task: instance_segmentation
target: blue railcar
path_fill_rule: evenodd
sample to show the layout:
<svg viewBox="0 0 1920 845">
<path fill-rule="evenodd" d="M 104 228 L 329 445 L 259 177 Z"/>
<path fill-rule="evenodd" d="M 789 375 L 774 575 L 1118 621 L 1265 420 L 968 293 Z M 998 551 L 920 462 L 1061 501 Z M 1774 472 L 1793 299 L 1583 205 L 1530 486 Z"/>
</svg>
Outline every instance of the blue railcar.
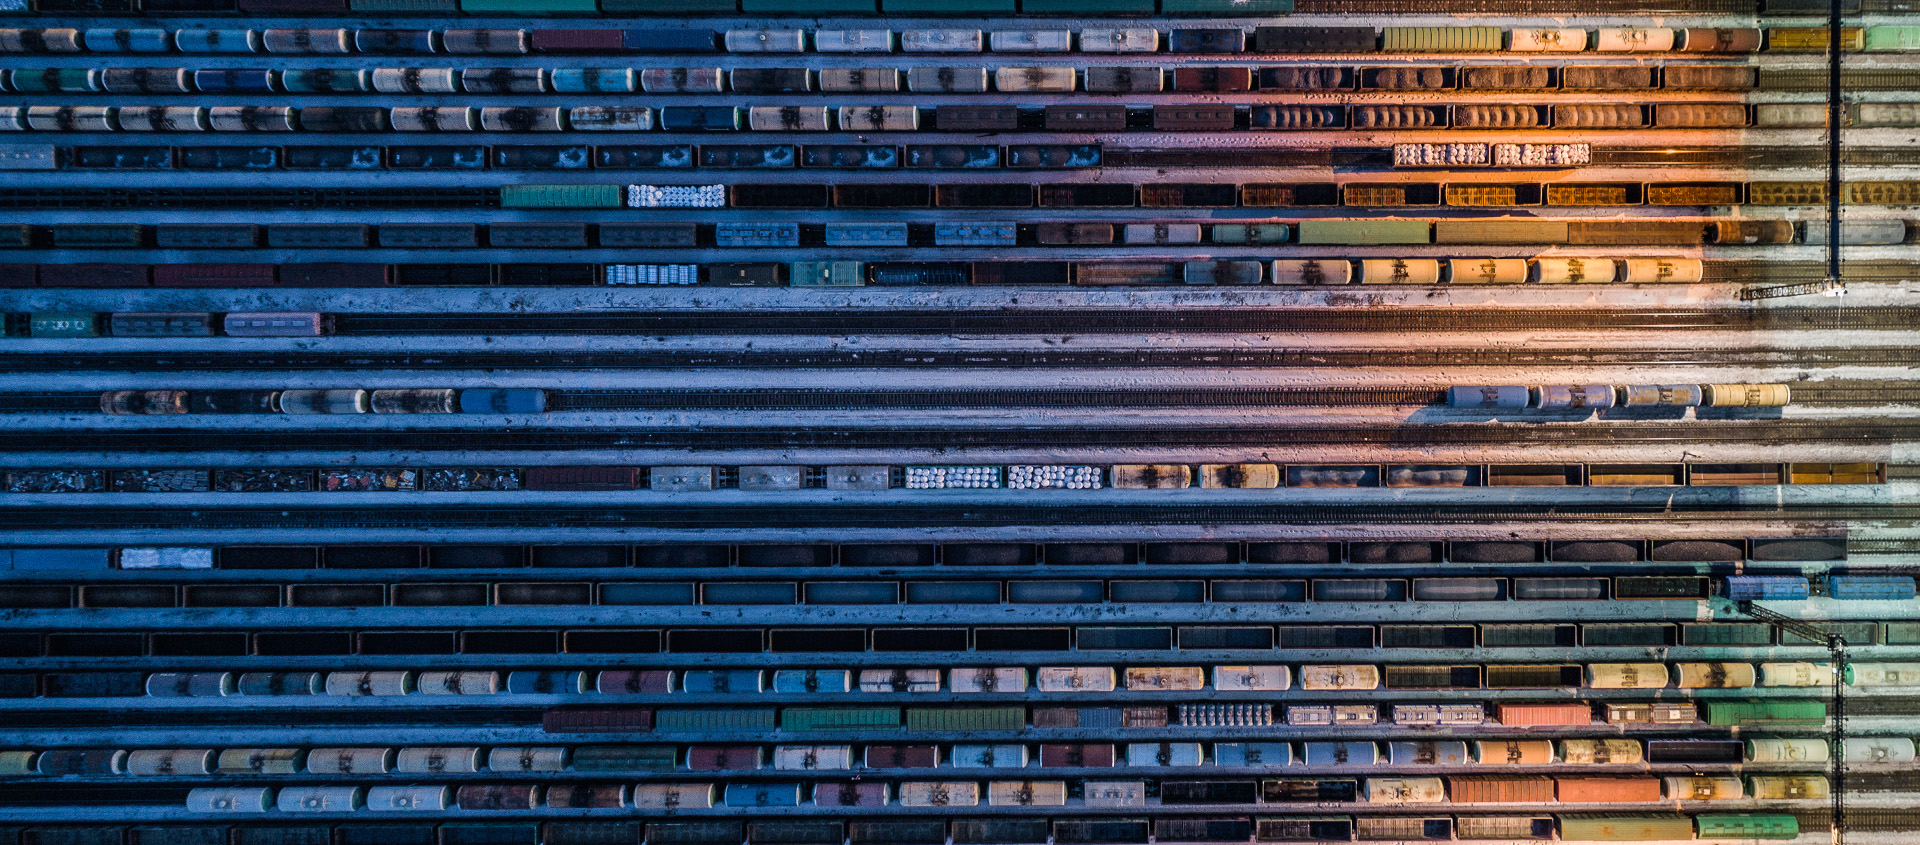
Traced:
<svg viewBox="0 0 1920 845">
<path fill-rule="evenodd" d="M 716 35 L 712 30 L 628 29 L 622 35 L 623 45 L 627 51 L 649 53 L 709 53 L 718 51 Z"/>
<path fill-rule="evenodd" d="M 664 131 L 734 131 L 741 129 L 741 108 L 718 106 L 710 107 L 688 106 L 669 106 L 659 109 L 659 123 Z"/>
<path fill-rule="evenodd" d="M 1888 575 L 1858 575 L 1837 574 L 1827 577 L 1827 594 L 1834 599 L 1843 600 L 1910 600 L 1916 597 L 1916 580 L 1910 576 Z"/>
<path fill-rule="evenodd" d="M 801 795 L 801 785 L 796 783 L 778 784 L 744 783 L 735 783 L 726 785 L 723 802 L 730 807 L 791 807 L 800 805 Z"/>
<path fill-rule="evenodd" d="M 459 391 L 459 408 L 461 413 L 543 413 L 547 406 L 546 390 L 531 388 L 472 388 Z"/>
<path fill-rule="evenodd" d="M 1378 746 L 1372 742 L 1305 742 L 1303 760 L 1307 766 L 1357 766 L 1372 765 L 1378 762 Z"/>
<path fill-rule="evenodd" d="M 1531 399 L 1531 392 L 1528 387 L 1517 385 L 1465 385 L 1451 387 L 1448 392 L 1447 405 L 1454 408 L 1485 409 L 1523 409 L 1529 406 Z"/>
<path fill-rule="evenodd" d="M 393 54 L 428 54 L 436 52 L 431 30 L 364 29 L 357 29 L 354 34 L 354 44 L 357 51 L 364 53 Z"/>
<path fill-rule="evenodd" d="M 1805 600 L 1811 596 L 1810 584 L 1804 577 L 1781 575 L 1734 575 L 1725 577 L 1725 598 L 1737 601 L 1764 600 Z"/>
<path fill-rule="evenodd" d="M 271 70 L 255 68 L 236 68 L 232 69 L 201 69 L 194 72 L 194 86 L 199 92 L 214 93 L 246 93 L 269 92 L 273 90 Z"/>
</svg>

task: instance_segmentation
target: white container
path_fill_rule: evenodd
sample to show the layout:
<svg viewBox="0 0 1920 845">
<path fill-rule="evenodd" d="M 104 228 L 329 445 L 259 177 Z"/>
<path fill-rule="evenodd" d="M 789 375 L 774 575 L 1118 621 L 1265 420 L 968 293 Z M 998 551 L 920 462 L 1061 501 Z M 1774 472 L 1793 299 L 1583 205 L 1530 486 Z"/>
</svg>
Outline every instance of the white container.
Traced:
<svg viewBox="0 0 1920 845">
<path fill-rule="evenodd" d="M 988 786 L 988 806 L 1064 806 L 1067 798 L 1067 784 L 1063 781 L 991 781 Z"/>
<path fill-rule="evenodd" d="M 207 108 L 184 106 L 160 106 L 124 107 L 115 109 L 115 123 L 124 131 L 181 132 L 206 131 L 211 130 L 211 121 Z"/>
<path fill-rule="evenodd" d="M 995 52 L 1070 52 L 1072 45 L 1072 32 L 1068 30 L 1021 30 L 1017 31 L 992 31 L 988 38 L 990 49 Z"/>
<path fill-rule="evenodd" d="M 815 51 L 823 53 L 890 53 L 894 46 L 894 37 L 891 30 L 883 29 L 872 30 L 864 29 L 821 29 L 814 32 Z"/>
<path fill-rule="evenodd" d="M 1595 663 L 1586 665 L 1586 687 L 1593 689 L 1657 689 L 1666 687 L 1670 680 L 1668 668 L 1662 663 Z"/>
<path fill-rule="evenodd" d="M 870 693 L 888 693 L 895 692 L 918 693 L 938 692 L 941 687 L 940 669 L 866 669 L 859 672 L 859 691 Z"/>
<path fill-rule="evenodd" d="M 900 45 L 903 52 L 918 53 L 975 53 L 983 51 L 984 39 L 980 29 L 913 29 L 902 31 L 900 38 Z"/>
<path fill-rule="evenodd" d="M 1162 691 L 1194 691 L 1204 689 L 1206 680 L 1204 668 L 1198 667 L 1130 667 L 1125 670 L 1125 687 L 1129 690 Z"/>
<path fill-rule="evenodd" d="M 1764 662 L 1759 664 L 1760 687 L 1813 687 L 1834 685 L 1836 678 L 1835 670 L 1832 664 L 1804 662 Z"/>
<path fill-rule="evenodd" d="M 311 389 L 290 389 L 281 392 L 281 408 L 283 413 L 290 415 L 319 414 L 362 414 L 371 412 L 371 394 L 368 390 L 350 389 L 316 390 Z"/>
<path fill-rule="evenodd" d="M 1700 259 L 1665 257 L 1636 257 L 1623 259 L 1625 283 L 1634 284 L 1696 283 L 1703 279 L 1704 264 Z"/>
<path fill-rule="evenodd" d="M 1290 689 L 1290 670 L 1283 665 L 1240 666 L 1214 666 L 1213 673 L 1213 688 L 1222 691 L 1274 691 Z"/>
<path fill-rule="evenodd" d="M 774 747 L 773 768 L 777 770 L 843 770 L 852 768 L 853 754 L 851 746 L 841 745 L 783 745 Z"/>
<path fill-rule="evenodd" d="M 1362 284 L 1408 284 L 1425 285 L 1438 284 L 1440 276 L 1440 262 L 1436 259 L 1393 259 L 1362 259 L 1359 280 Z"/>
<path fill-rule="evenodd" d="M 1370 705 L 1288 705 L 1286 709 L 1286 723 L 1291 726 L 1313 727 L 1355 725 L 1370 725 L 1378 723 L 1378 711 Z"/>
<path fill-rule="evenodd" d="M 1603 27 L 1598 30 L 1594 48 L 1597 52 L 1659 52 L 1673 50 L 1676 40 L 1675 29 L 1663 27 Z"/>
<path fill-rule="evenodd" d="M 978 782 L 956 781 L 952 782 L 905 782 L 898 785 L 899 804 L 909 807 L 971 807 L 979 805 L 980 789 Z"/>
<path fill-rule="evenodd" d="M 1278 259 L 1270 262 L 1269 278 L 1277 285 L 1340 285 L 1352 283 L 1354 279 L 1353 265 L 1345 259 Z"/>
<path fill-rule="evenodd" d="M 476 747 L 455 747 L 427 746 L 400 748 L 395 761 L 394 770 L 399 773 L 414 774 L 463 774 L 477 772 L 479 767 L 480 749 Z"/>
<path fill-rule="evenodd" d="M 182 749 L 141 749 L 128 752 L 125 763 L 125 770 L 128 775 L 148 777 L 198 776 L 214 774 L 216 753 L 213 749 L 203 748 Z"/>
<path fill-rule="evenodd" d="M 1830 746 L 1826 741 L 1815 739 L 1759 738 L 1745 740 L 1745 756 L 1748 763 L 1793 763 L 1824 764 L 1829 761 L 1831 754 Z"/>
<path fill-rule="evenodd" d="M 1581 257 L 1541 257 L 1533 260 L 1536 282 L 1554 284 L 1587 283 L 1612 283 L 1616 277 L 1616 260 L 1609 258 Z"/>
<path fill-rule="evenodd" d="M 192 673 L 158 673 L 148 676 L 145 686 L 146 695 L 153 697 L 222 697 L 234 694 L 236 687 L 235 679 L 232 673 L 220 672 L 196 672 Z"/>
<path fill-rule="evenodd" d="M 452 786 L 375 786 L 368 789 L 365 796 L 366 810 L 380 812 L 436 812 L 448 810 L 452 803 Z"/>
<path fill-rule="evenodd" d="M 1020 744 L 954 744 L 950 749 L 949 765 L 956 768 L 1023 768 L 1028 765 L 1029 759 L 1028 747 Z"/>
<path fill-rule="evenodd" d="M 835 118 L 839 129 L 845 131 L 913 131 L 919 128 L 919 110 L 912 106 L 840 106 Z"/>
<path fill-rule="evenodd" d="M 754 131 L 826 131 L 830 128 L 828 107 L 822 106 L 755 106 L 748 109 L 748 126 Z"/>
<path fill-rule="evenodd" d="M 395 131 L 406 132 L 426 132 L 475 131 L 480 128 L 479 110 L 474 108 L 449 106 L 445 107 L 393 107 L 390 112 L 390 119 Z"/>
<path fill-rule="evenodd" d="M 333 775 L 352 774 L 357 775 L 386 774 L 391 771 L 395 755 L 394 749 L 383 747 L 317 747 L 309 750 L 305 766 L 307 772 L 313 774 Z"/>
<path fill-rule="evenodd" d="M 1843 740 L 1844 760 L 1850 764 L 1911 764 L 1917 759 L 1914 739 L 1903 737 L 1856 737 Z"/>
<path fill-rule="evenodd" d="M 1083 802 L 1088 807 L 1110 808 L 1123 807 L 1136 807 L 1145 805 L 1145 783 L 1138 781 L 1087 781 L 1083 787 Z"/>
<path fill-rule="evenodd" d="M 306 812 L 352 812 L 362 808 L 364 794 L 360 786 L 302 786 L 281 788 L 274 807 L 281 812 L 297 813 Z"/>
<path fill-rule="evenodd" d="M 491 695 L 499 692 L 500 677 L 498 672 L 464 671 L 422 671 L 417 674 L 417 693 L 425 695 Z"/>
<path fill-rule="evenodd" d="M 1123 226 L 1124 242 L 1128 244 L 1197 244 L 1200 240 L 1200 224 L 1172 223 L 1130 223 Z"/>
<path fill-rule="evenodd" d="M 1079 31 L 1079 44 L 1081 52 L 1094 53 L 1152 53 L 1159 49 L 1158 30 L 1153 28 L 1088 28 Z"/>
<path fill-rule="evenodd" d="M 638 809 L 712 809 L 715 798 L 715 786 L 710 783 L 672 784 L 656 784 L 644 783 L 635 785 L 633 792 L 633 806 Z"/>
<path fill-rule="evenodd" d="M 487 766 L 490 771 L 501 772 L 519 772 L 564 771 L 568 762 L 568 748 L 562 747 L 525 746 L 502 746 L 489 749 Z"/>
<path fill-rule="evenodd" d="M 412 672 L 402 671 L 372 671 L 368 672 L 328 672 L 325 682 L 325 694 L 336 696 L 393 696 L 409 694 L 414 688 L 414 676 Z"/>
<path fill-rule="evenodd" d="M 741 29 L 727 31 L 723 39 L 727 52 L 742 53 L 799 53 L 805 51 L 806 31 L 799 29 Z"/>
<path fill-rule="evenodd" d="M 654 115 L 650 108 L 642 106 L 583 106 L 568 108 L 567 113 L 567 128 L 578 131 L 650 131 L 654 125 Z"/>
<path fill-rule="evenodd" d="M 1808 799 L 1823 800 L 1830 797 L 1830 784 L 1825 776 L 1812 774 L 1797 774 L 1793 775 L 1754 775 L 1749 778 L 1752 797 L 1758 800 L 1801 800 Z"/>
<path fill-rule="evenodd" d="M 1199 766 L 1204 763 L 1204 753 L 1200 744 L 1191 742 L 1160 742 L 1156 743 L 1127 743 L 1125 753 L 1126 765 L 1137 767 L 1188 767 Z"/>
<path fill-rule="evenodd" d="M 171 569 L 211 569 L 213 565 L 213 549 L 190 547 L 122 547 L 116 556 L 117 567 L 126 570 Z M 196 675 L 209 675 L 221 673 L 192 673 Z"/>
<path fill-rule="evenodd" d="M 1001 92 L 1037 93 L 1048 92 L 1071 92 L 1075 90 L 1077 77 L 1075 69 L 1070 67 L 1001 67 L 994 70 L 994 87 Z"/>
<path fill-rule="evenodd" d="M 220 751 L 216 758 L 216 774 L 297 774 L 302 768 L 305 752 L 297 748 L 229 748 Z"/>
<path fill-rule="evenodd" d="M 1577 28 L 1516 28 L 1509 29 L 1510 37 L 1508 51 L 1513 52 L 1545 52 L 1550 53 L 1581 52 L 1587 48 L 1588 34 L 1586 30 Z"/>
<path fill-rule="evenodd" d="M 26 123 L 29 128 L 40 131 L 108 132 L 114 129 L 111 107 L 103 106 L 27 106 L 26 111 Z"/>
<path fill-rule="evenodd" d="M 456 72 L 450 68 L 374 68 L 371 75 L 371 82 L 375 92 L 386 93 L 456 93 L 459 89 Z"/>
<path fill-rule="evenodd" d="M 1111 667 L 1043 667 L 1038 669 L 1036 676 L 1036 687 L 1043 692 L 1112 692 L 1116 687 L 1116 674 Z"/>
<path fill-rule="evenodd" d="M 1396 704 L 1392 706 L 1392 722 L 1397 725 L 1418 726 L 1468 726 L 1485 724 L 1485 710 L 1480 704 Z"/>
<path fill-rule="evenodd" d="M 1441 778 L 1382 778 L 1370 777 L 1365 780 L 1364 788 L 1365 800 L 1373 804 L 1400 804 L 1437 803 L 1445 801 L 1445 788 Z"/>
<path fill-rule="evenodd" d="M 1861 687 L 1909 687 L 1920 686 L 1920 663 L 1853 663 L 1848 665 L 1846 681 L 1849 685 Z"/>
<path fill-rule="evenodd" d="M 214 813 L 223 814 L 268 812 L 273 806 L 274 797 L 272 788 L 260 787 L 214 787 L 210 788 L 197 788 L 190 790 L 186 799 L 186 810 L 195 813 Z"/>
<path fill-rule="evenodd" d="M 1307 690 L 1376 690 L 1380 684 L 1380 673 L 1378 667 L 1371 665 L 1304 665 L 1300 668 L 1301 688 Z"/>
</svg>

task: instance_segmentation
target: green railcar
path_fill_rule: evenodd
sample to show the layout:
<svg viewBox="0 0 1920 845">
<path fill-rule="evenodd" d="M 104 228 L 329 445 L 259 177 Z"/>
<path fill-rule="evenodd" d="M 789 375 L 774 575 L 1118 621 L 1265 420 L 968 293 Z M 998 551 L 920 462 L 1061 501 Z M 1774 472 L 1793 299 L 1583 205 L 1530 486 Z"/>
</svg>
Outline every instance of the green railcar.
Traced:
<svg viewBox="0 0 1920 845">
<path fill-rule="evenodd" d="M 1288 14 L 1294 12 L 1294 0 L 1161 0 L 1161 12 L 1168 14 L 1187 14 L 1232 16 L 1278 14 Z"/>
<path fill-rule="evenodd" d="M 1561 842 L 1612 842 L 1690 840 L 1694 838 L 1694 822 L 1686 816 L 1656 816 L 1597 815 L 1593 816 L 1560 816 L 1559 821 Z"/>
<path fill-rule="evenodd" d="M 581 772 L 626 772 L 630 771 L 671 772 L 677 768 L 677 747 L 672 745 L 589 745 L 576 747 L 572 753 L 572 769 Z"/>
<path fill-rule="evenodd" d="M 736 730 L 770 731 L 776 728 L 776 710 L 769 708 L 734 709 L 711 708 L 662 708 L 656 712 L 655 731 L 691 731 Z"/>
<path fill-rule="evenodd" d="M 1868 52 L 1909 52 L 1920 51 L 1920 26 L 1904 25 L 1906 26 L 1880 25 L 1866 27 L 1863 38 L 1863 49 Z"/>
<path fill-rule="evenodd" d="M 24 93 L 65 92 L 99 92 L 102 88 L 99 71 L 91 68 L 49 68 L 45 69 L 15 69 L 10 72 L 9 81 L 14 91 Z"/>
<path fill-rule="evenodd" d="M 910 731 L 1015 731 L 1025 729 L 1027 722 L 1026 709 L 1021 706 L 1001 706 L 997 707 L 923 707 L 909 708 L 906 712 L 906 729 Z"/>
<path fill-rule="evenodd" d="M 1695 818 L 1698 837 L 1702 839 L 1782 839 L 1789 840 L 1798 838 L 1800 831 L 1796 816 L 1784 814 L 1726 814 L 1722 815 L 1702 815 Z"/>
<path fill-rule="evenodd" d="M 814 15 L 837 14 L 874 14 L 877 10 L 875 0 L 741 0 L 742 11 L 746 13 L 783 14 L 810 14 Z"/>
<path fill-rule="evenodd" d="M 389 13 L 412 14 L 457 13 L 459 9 L 458 0 L 350 0 L 350 9 L 357 13 Z"/>
<path fill-rule="evenodd" d="M 1885 643 L 1889 645 L 1913 645 L 1920 644 L 1920 622 L 1886 622 L 1885 627 Z"/>
<path fill-rule="evenodd" d="M 1827 716 L 1827 705 L 1820 701 L 1794 700 L 1758 700 L 1754 701 L 1703 701 L 1706 723 L 1715 726 L 1734 726 L 1803 723 L 1816 724 L 1824 722 Z"/>
<path fill-rule="evenodd" d="M 623 188 L 618 185 L 509 185 L 501 187 L 500 204 L 502 208 L 615 208 L 624 206 Z"/>
<path fill-rule="evenodd" d="M 789 707 L 781 711 L 781 729 L 789 731 L 820 731 L 843 730 L 898 729 L 901 725 L 901 712 L 899 708 L 849 707 Z"/>
<path fill-rule="evenodd" d="M 844 261 L 823 262 L 791 262 L 790 267 L 790 285 L 794 287 L 844 287 L 864 285 L 864 264 L 860 262 Z"/>
<path fill-rule="evenodd" d="M 547 14 L 594 14 L 599 11 L 596 0 L 460 0 L 460 11 L 470 14 L 540 15 Z"/>
<path fill-rule="evenodd" d="M 29 336 L 36 338 L 100 337 L 100 325 L 96 314 L 89 312 L 40 312 L 29 315 Z"/>
<path fill-rule="evenodd" d="M 1496 26 L 1480 26 L 1442 27 L 1386 27 L 1384 31 L 1383 52 L 1458 53 L 1489 53 L 1502 51 L 1503 29 Z"/>
<path fill-rule="evenodd" d="M 1139 15 L 1151 15 L 1156 11 L 1155 0 L 1021 0 L 1021 12 L 1033 14 L 1060 14 L 1089 17 L 1110 14 Z"/>
<path fill-rule="evenodd" d="M 1287 241 L 1291 231 L 1286 224 L 1273 223 L 1261 224 L 1243 224 L 1217 223 L 1212 226 L 1210 235 L 1212 242 L 1226 244 L 1262 244 L 1283 243 Z"/>
<path fill-rule="evenodd" d="M 1339 245 L 1426 244 L 1432 242 L 1432 225 L 1426 220 L 1303 220 L 1297 226 L 1299 244 Z"/>
<path fill-rule="evenodd" d="M 0 248 L 26 248 L 32 245 L 33 228 L 26 224 L 0 225 Z"/>
<path fill-rule="evenodd" d="M 1772 644 L 1772 629 L 1769 625 L 1758 623 L 1729 622 L 1725 623 L 1687 623 L 1682 625 L 1682 644 L 1690 646 L 1741 645 L 1746 646 L 1764 646 Z"/>
<path fill-rule="evenodd" d="M 881 0 L 882 11 L 889 14 L 965 15 L 986 14 L 1013 14 L 1017 8 L 1017 0 Z"/>
<path fill-rule="evenodd" d="M 660 14 L 664 13 L 715 14 L 730 14 L 738 11 L 737 0 L 601 0 L 601 9 L 608 14 Z"/>
<path fill-rule="evenodd" d="M 146 227 L 139 225 L 108 224 L 104 225 L 58 225 L 50 227 L 51 243 L 55 248 L 140 248 L 145 244 Z"/>
</svg>

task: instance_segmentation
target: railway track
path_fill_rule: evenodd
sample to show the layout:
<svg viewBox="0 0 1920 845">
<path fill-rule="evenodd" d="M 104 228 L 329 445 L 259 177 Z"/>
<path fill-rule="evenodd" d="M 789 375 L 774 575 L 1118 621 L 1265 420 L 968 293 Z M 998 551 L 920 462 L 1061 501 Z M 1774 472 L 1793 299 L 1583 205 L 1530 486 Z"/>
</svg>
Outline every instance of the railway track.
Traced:
<svg viewBox="0 0 1920 845">
<path fill-rule="evenodd" d="M 1765 309 L 1660 310 L 1546 309 L 1528 310 L 1452 309 L 1340 310 L 1297 308 L 1166 311 L 1100 308 L 1012 310 L 811 310 L 719 312 L 671 311 L 546 314 L 343 314 L 335 316 L 335 333 L 350 336 L 477 334 L 504 335 L 545 334 L 724 335 L 745 334 L 1026 333 L 1059 334 L 1176 332 L 1366 332 L 1623 329 L 1668 330 L 1697 329 L 1730 330 L 1910 330 L 1920 325 L 1920 307 L 1851 308 L 1791 306 Z M 1770 262 L 1722 262 L 1737 266 L 1721 271 L 1755 279 Z M 1910 275 L 1920 276 L 1920 265 L 1887 261 L 1907 269 Z"/>
<path fill-rule="evenodd" d="M 398 369 L 424 371 L 517 369 L 595 370 L 727 368 L 748 369 L 855 367 L 868 368 L 1277 368 L 1540 366 L 1908 366 L 1916 359 L 1912 348 L 1689 350 L 1604 350 L 1582 351 L 1513 347 L 1457 350 L 1318 350 L 1002 351 L 925 352 L 888 350 L 563 351 L 397 352 L 328 352 L 16 353 L 0 357 L 0 372 L 228 372 Z M 0 398 L 0 411 L 50 412 L 87 410 L 97 406 L 96 394 L 20 394 Z M 1837 394 L 1814 388 L 1830 400 L 1808 399 L 1821 404 L 1852 404 L 1856 398 L 1875 404 L 1910 401 L 1914 388 L 1873 386 L 1870 393 Z"/>
<path fill-rule="evenodd" d="M 1047 390 L 1025 389 L 973 390 L 830 390 L 774 388 L 719 390 L 554 390 L 547 392 L 550 412 L 631 411 L 662 409 L 766 409 L 995 408 L 1286 407 L 1397 407 L 1437 405 L 1445 402 L 1445 387 L 1326 389 L 1242 388 L 1142 390 Z M 1920 387 L 1851 382 L 1844 386 L 1792 385 L 1795 405 L 1850 407 L 1920 404 Z M 0 393 L 0 413 L 88 413 L 98 410 L 99 393 Z"/>
<path fill-rule="evenodd" d="M 1129 448 L 1227 447 L 1277 449 L 1308 446 L 1376 446 L 1400 448 L 1513 446 L 1616 446 L 1626 444 L 1758 443 L 1875 446 L 1920 440 L 1920 421 L 1904 420 L 1719 422 L 1676 426 L 1672 421 L 1649 420 L 1635 423 L 1477 424 L 1288 427 L 1180 424 L 1163 426 L 967 428 L 742 427 L 656 428 L 606 426 L 578 429 L 339 428 L 301 431 L 295 441 L 285 430 L 145 429 L 132 430 L 16 429 L 0 432 L 0 452 L 279 452 L 312 450 L 527 451 L 633 449 L 712 450 L 770 448 L 902 449 L 1015 448 Z"/>
<path fill-rule="evenodd" d="M 1294 506 L 1218 505 L 1084 506 L 986 505 L 975 503 L 946 505 L 766 506 L 522 506 L 499 507 L 384 505 L 376 507 L 186 507 L 180 508 L 0 507 L 0 531 L 64 531 L 163 530 L 171 531 L 274 530 L 547 530 L 632 529 L 701 530 L 908 528 L 1068 527 L 1166 525 L 1290 525 L 1552 523 L 1643 523 L 1667 521 L 1700 524 L 1729 521 L 1790 520 L 1801 522 L 1875 521 L 1910 526 L 1920 519 L 1920 505 L 1807 505 L 1789 509 L 1754 505 L 1700 505 L 1680 501 L 1640 506 L 1562 504 L 1547 511 L 1498 505 L 1429 504 L 1425 505 L 1373 504 Z"/>
</svg>

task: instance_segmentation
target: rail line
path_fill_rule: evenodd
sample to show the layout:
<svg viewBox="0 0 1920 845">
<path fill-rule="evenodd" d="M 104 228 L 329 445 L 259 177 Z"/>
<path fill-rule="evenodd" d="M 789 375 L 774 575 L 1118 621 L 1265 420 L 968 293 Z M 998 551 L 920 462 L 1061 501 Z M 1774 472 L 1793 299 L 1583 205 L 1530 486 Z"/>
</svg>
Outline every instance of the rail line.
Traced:
<svg viewBox="0 0 1920 845">
<path fill-rule="evenodd" d="M 1713 329 L 1717 330 L 1862 329 L 1910 330 L 1920 325 L 1920 307 L 1786 307 L 1774 308 L 1674 310 L 1546 309 L 1397 309 L 1392 311 L 1279 308 L 1175 311 L 1107 308 L 1008 310 L 897 310 L 683 311 L 479 314 L 340 314 L 335 319 L 336 334 L 354 336 L 474 334 L 509 335 L 565 333 L 655 335 L 758 334 L 1011 333 L 1067 334 L 1169 332 L 1394 332 L 1446 330 Z M 1739 262 L 1735 272 L 1758 271 L 1769 262 Z M 1910 269 L 1920 277 L 1920 264 L 1891 262 Z"/>
<path fill-rule="evenodd" d="M 1631 423 L 1483 424 L 1288 427 L 1181 424 L 1161 426 L 1046 426 L 979 428 L 732 427 L 666 428 L 605 426 L 577 429 L 465 429 L 431 428 L 326 429 L 301 431 L 296 443 L 282 430 L 184 429 L 95 430 L 71 429 L 16 429 L 0 432 L 0 452 L 276 452 L 316 450 L 523 451 L 630 449 L 724 450 L 778 447 L 872 449 L 1202 447 L 1278 448 L 1365 445 L 1404 448 L 1534 445 L 1595 446 L 1634 444 L 1760 443 L 1877 446 L 1920 440 L 1920 421 L 1904 420 L 1716 422 L 1680 425 L 1669 419 Z"/>
<path fill-rule="evenodd" d="M 836 390 L 768 388 L 715 390 L 549 390 L 548 407 L 550 412 L 629 411 L 664 409 L 750 409 L 1007 408 L 1274 407 L 1396 407 L 1437 405 L 1446 401 L 1444 387 L 1321 389 L 1295 388 L 1133 389 Z M 1920 403 L 1920 387 L 1861 382 L 1838 385 L 1792 385 L 1795 405 L 1857 407 Z M 99 393 L 0 393 L 0 413 L 89 413 L 98 409 Z"/>
<path fill-rule="evenodd" d="M 1877 521 L 1911 526 L 1920 516 L 1920 505 L 1813 505 L 1782 508 L 1751 505 L 1705 505 L 1677 502 L 1641 506 L 1563 504 L 1546 511 L 1499 505 L 1432 504 L 1428 505 L 1370 504 L 1296 506 L 1266 505 L 1049 506 L 961 504 L 945 505 L 768 506 L 656 505 L 641 507 L 576 506 L 522 506 L 502 507 L 384 505 L 376 507 L 197 507 L 186 508 L 0 507 L 0 529 L 13 531 L 206 530 L 382 530 L 641 529 L 706 530 L 901 528 L 1071 527 L 1162 525 L 1288 525 L 1552 523 L 1612 522 L 1626 524 L 1672 521 L 1705 524 L 1727 521 L 1778 520 L 1817 522 Z"/>
<path fill-rule="evenodd" d="M 970 351 L 832 350 L 810 351 L 742 350 L 702 351 L 660 350 L 611 351 L 351 352 L 285 351 L 130 353 L 15 353 L 0 357 L 0 372 L 232 372 L 394 369 L 433 371 L 513 369 L 559 370 L 868 368 L 1277 368 L 1520 366 L 1857 366 L 1910 366 L 1917 356 L 1911 347 L 1820 349 L 1648 350 L 1567 350 L 1509 347 L 1453 350 L 1278 350 L 1046 351 Z M 0 411 L 58 411 L 91 409 L 97 396 L 56 400 L 42 408 L 32 400 L 0 398 Z M 1909 401 L 1918 388 L 1886 385 L 1861 396 L 1875 403 Z M 1853 397 L 1834 394 L 1833 404 L 1850 404 Z"/>
</svg>

